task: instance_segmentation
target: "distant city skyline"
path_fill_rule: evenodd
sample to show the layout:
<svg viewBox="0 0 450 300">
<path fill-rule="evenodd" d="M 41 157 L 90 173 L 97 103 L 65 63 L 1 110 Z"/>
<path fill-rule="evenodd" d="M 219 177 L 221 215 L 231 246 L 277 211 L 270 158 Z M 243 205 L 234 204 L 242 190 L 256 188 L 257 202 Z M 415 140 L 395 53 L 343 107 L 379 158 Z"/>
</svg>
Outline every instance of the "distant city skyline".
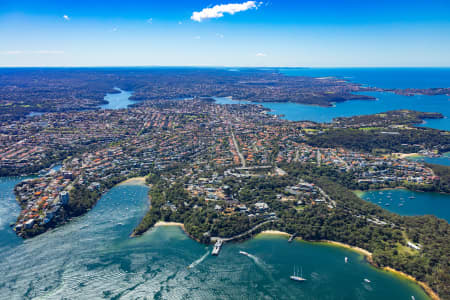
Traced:
<svg viewBox="0 0 450 300">
<path fill-rule="evenodd" d="M 410 0 L 389 1 L 383 0 L 370 2 L 350 0 L 336 1 L 329 0 L 313 1 L 247 1 L 243 0 L 185 1 L 94 1 L 29 1 L 0 0 L 0 66 L 201 66 L 282 67 L 450 67 L 450 2 L 438 0 L 432 1 Z"/>
</svg>

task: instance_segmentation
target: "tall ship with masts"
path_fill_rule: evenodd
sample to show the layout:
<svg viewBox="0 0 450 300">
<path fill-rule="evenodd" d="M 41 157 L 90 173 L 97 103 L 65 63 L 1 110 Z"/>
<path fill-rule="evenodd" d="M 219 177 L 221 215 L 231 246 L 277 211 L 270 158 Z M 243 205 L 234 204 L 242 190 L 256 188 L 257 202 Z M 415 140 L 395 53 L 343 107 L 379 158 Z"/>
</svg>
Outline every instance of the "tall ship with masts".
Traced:
<svg viewBox="0 0 450 300">
<path fill-rule="evenodd" d="M 307 280 L 301 276 L 303 276 L 302 273 L 302 267 L 301 270 L 300 275 L 299 277 L 298 270 L 296 272 L 296 268 L 294 266 L 294 270 L 293 275 L 290 276 L 290 279 L 295 281 L 299 281 L 302 282 Z"/>
</svg>

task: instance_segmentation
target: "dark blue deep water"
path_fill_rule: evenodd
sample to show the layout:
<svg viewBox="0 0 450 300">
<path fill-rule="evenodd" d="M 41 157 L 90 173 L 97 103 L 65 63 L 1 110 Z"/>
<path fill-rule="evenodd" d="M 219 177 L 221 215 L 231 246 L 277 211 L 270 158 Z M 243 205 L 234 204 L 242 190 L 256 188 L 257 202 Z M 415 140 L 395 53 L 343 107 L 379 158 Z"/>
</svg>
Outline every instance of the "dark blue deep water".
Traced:
<svg viewBox="0 0 450 300">
<path fill-rule="evenodd" d="M 292 68 L 288 69 L 280 69 L 281 72 L 287 75 L 297 76 L 326 77 L 330 76 L 342 78 L 350 81 L 375 87 L 384 88 L 443 88 L 450 87 L 450 68 Z"/>
</svg>

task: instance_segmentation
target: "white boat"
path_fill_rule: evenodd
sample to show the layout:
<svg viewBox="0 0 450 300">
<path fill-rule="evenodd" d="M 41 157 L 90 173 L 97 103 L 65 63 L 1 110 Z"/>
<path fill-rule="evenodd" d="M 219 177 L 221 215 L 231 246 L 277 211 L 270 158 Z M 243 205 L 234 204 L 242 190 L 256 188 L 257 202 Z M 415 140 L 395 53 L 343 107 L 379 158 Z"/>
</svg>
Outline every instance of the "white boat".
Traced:
<svg viewBox="0 0 450 300">
<path fill-rule="evenodd" d="M 299 277 L 298 274 L 295 270 L 295 266 L 294 269 L 293 275 L 290 276 L 290 279 L 295 281 L 299 281 L 301 282 L 306 281 L 306 279 L 302 277 L 302 270 L 301 268 L 301 272 Z"/>
<path fill-rule="evenodd" d="M 368 279 L 366 278 L 365 278 L 364 281 L 368 283 L 372 282 Z"/>
<path fill-rule="evenodd" d="M 246 255 L 244 256 L 249 256 L 250 254 L 244 251 L 239 251 L 239 254 Z"/>
<path fill-rule="evenodd" d="M 345 263 L 348 263 L 348 257 L 345 257 Z"/>
</svg>

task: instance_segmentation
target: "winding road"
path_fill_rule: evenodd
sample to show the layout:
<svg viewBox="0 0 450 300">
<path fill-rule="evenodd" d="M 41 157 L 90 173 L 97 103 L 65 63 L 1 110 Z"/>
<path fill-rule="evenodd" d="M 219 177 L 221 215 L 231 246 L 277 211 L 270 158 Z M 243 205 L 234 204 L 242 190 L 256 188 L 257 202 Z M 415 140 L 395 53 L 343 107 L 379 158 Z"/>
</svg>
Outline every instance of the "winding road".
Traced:
<svg viewBox="0 0 450 300">
<path fill-rule="evenodd" d="M 251 233 L 260 227 L 266 224 L 277 221 L 277 219 L 270 219 L 259 224 L 243 233 L 227 238 L 215 237 L 211 237 L 211 241 L 214 242 L 220 239 L 221 240 L 224 242 L 228 242 L 234 240 L 242 238 Z"/>
</svg>

